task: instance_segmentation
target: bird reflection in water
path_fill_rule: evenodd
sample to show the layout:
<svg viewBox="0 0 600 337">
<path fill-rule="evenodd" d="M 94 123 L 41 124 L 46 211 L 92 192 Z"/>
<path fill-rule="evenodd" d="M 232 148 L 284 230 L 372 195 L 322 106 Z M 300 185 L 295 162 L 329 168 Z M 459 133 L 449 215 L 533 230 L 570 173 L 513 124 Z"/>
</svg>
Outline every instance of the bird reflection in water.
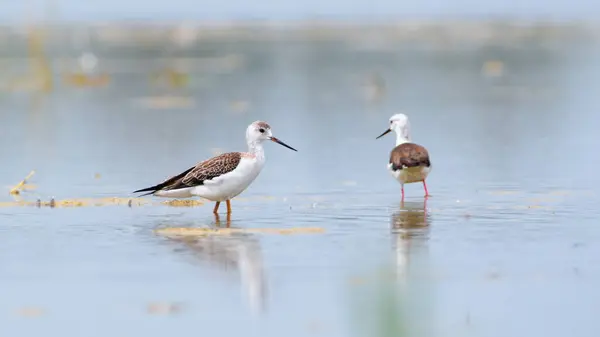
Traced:
<svg viewBox="0 0 600 337">
<path fill-rule="evenodd" d="M 427 197 L 421 202 L 403 202 L 390 219 L 394 266 L 393 270 L 394 286 L 390 296 L 398 301 L 394 302 L 394 323 L 390 323 L 396 330 L 395 335 L 420 336 L 435 336 L 435 286 L 431 283 L 428 250 L 429 229 L 431 222 L 427 209 Z"/>
<path fill-rule="evenodd" d="M 228 214 L 225 224 L 221 222 L 219 215 L 215 215 L 215 233 L 201 236 L 185 236 L 170 239 L 184 244 L 187 251 L 191 252 L 197 259 L 215 266 L 222 267 L 227 271 L 239 271 L 242 291 L 246 295 L 252 312 L 258 315 L 266 310 L 267 290 L 266 276 L 263 265 L 260 243 L 255 235 L 247 233 L 229 232 L 225 229 L 221 232 L 217 228 L 222 227 L 231 228 L 231 215 Z"/>
<path fill-rule="evenodd" d="M 427 213 L 427 197 L 421 202 L 402 202 L 398 211 L 392 214 L 391 219 L 392 243 L 392 247 L 395 253 L 396 269 L 398 276 L 407 275 L 414 256 L 421 256 L 426 255 L 426 250 L 427 246 L 424 244 L 427 240 L 429 236 L 429 232 L 430 218 Z"/>
<path fill-rule="evenodd" d="M 215 218 L 215 226 L 218 227 L 223 227 L 223 225 L 220 219 L 220 217 L 218 213 L 216 213 L 214 214 Z M 230 228 L 231 224 L 231 213 L 227 213 L 226 219 L 225 228 Z"/>
</svg>

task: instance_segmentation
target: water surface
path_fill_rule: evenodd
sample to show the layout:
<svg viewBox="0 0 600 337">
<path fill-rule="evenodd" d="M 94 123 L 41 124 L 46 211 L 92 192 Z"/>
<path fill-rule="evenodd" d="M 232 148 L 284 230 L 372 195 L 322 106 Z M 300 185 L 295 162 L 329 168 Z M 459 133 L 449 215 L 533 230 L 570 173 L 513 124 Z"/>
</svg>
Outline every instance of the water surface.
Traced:
<svg viewBox="0 0 600 337">
<path fill-rule="evenodd" d="M 1 282 L 0 331 L 21 336 L 196 335 L 304 336 L 397 335 L 409 335 L 450 336 L 563 335 L 591 336 L 599 328 L 595 314 L 600 303 L 597 210 L 599 180 L 592 160 L 600 141 L 594 130 L 600 121 L 595 86 L 599 68 L 592 49 L 559 50 L 494 48 L 448 54 L 406 49 L 358 51 L 345 45 L 285 44 L 207 46 L 207 55 L 242 55 L 243 65 L 228 72 L 195 72 L 187 89 L 169 89 L 148 83 L 148 74 L 113 74 L 109 87 L 90 89 L 58 86 L 52 95 L 1 93 L 0 176 L 7 191 L 33 169 L 36 188 L 19 196 L 25 200 L 131 197 L 131 191 L 157 182 L 219 152 L 243 150 L 246 125 L 258 119 L 270 122 L 274 135 L 300 151 L 295 153 L 275 144 L 266 144 L 267 164 L 255 183 L 232 204 L 231 228 L 324 228 L 324 233 L 282 235 L 253 232 L 175 240 L 155 235 L 154 229 L 174 227 L 216 227 L 211 204 L 195 207 L 171 207 L 164 205 L 37 208 L 10 206 L 0 208 Z M 384 169 L 395 137 L 374 138 L 387 128 L 389 116 L 404 111 L 411 119 L 413 140 L 429 148 L 433 169 L 427 184 L 432 197 L 425 202 L 421 184 L 406 186 L 407 200 L 400 204 L 400 187 Z M 188 107 L 148 108 L 148 96 L 187 96 Z M 501 60 L 504 69 L 499 76 L 482 74 L 482 65 L 489 60 Z M 227 223 L 223 213 L 217 225 Z M 0 201 L 13 201 L 7 193 Z"/>
</svg>

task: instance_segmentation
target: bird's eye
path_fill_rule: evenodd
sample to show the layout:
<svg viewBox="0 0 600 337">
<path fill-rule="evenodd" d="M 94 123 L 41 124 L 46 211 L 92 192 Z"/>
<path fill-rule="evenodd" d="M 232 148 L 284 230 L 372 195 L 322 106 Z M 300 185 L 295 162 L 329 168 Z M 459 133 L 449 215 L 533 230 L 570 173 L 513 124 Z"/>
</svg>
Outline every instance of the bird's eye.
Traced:
<svg viewBox="0 0 600 337">
<path fill-rule="evenodd" d="M 390 121 L 390 124 L 394 123 L 392 122 L 394 121 Z"/>
<path fill-rule="evenodd" d="M 261 128 L 259 130 L 260 133 L 264 133 L 265 131 L 265 129 Z"/>
</svg>

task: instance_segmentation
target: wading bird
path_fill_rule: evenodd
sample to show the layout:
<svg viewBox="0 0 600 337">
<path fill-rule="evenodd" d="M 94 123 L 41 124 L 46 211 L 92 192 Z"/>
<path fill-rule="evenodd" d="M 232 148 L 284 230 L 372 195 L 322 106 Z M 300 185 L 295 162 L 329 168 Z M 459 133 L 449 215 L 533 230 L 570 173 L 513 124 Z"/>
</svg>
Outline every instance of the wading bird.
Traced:
<svg viewBox="0 0 600 337">
<path fill-rule="evenodd" d="M 395 114 L 389 119 L 390 125 L 388 129 L 375 139 L 380 138 L 392 131 L 396 132 L 396 147 L 391 151 L 388 165 L 388 169 L 394 178 L 400 182 L 402 190 L 402 200 L 404 200 L 404 184 L 422 182 L 425 192 L 425 197 L 429 196 L 426 183 L 425 181 L 431 170 L 431 164 L 428 152 L 426 148 L 420 145 L 411 142 L 410 128 L 410 124 L 407 116 L 403 114 Z"/>
<path fill-rule="evenodd" d="M 271 127 L 265 121 L 256 121 L 249 125 L 246 131 L 246 140 L 249 152 L 231 152 L 222 154 L 201 162 L 178 175 L 172 177 L 157 185 L 135 191 L 133 193 L 144 192 L 150 192 L 139 196 L 151 195 L 169 198 L 185 198 L 197 196 L 216 202 L 213 213 L 217 214 L 220 203 L 226 201 L 228 215 L 231 211 L 230 200 L 245 190 L 255 179 L 261 171 L 265 162 L 265 156 L 263 146 L 264 141 L 269 140 L 295 151 L 298 151 L 272 136 Z"/>
</svg>

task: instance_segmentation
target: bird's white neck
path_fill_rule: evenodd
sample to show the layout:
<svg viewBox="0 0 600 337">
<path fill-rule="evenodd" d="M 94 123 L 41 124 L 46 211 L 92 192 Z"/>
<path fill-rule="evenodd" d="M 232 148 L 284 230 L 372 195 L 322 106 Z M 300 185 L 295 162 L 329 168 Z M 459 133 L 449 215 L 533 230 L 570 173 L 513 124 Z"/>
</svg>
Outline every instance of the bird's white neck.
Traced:
<svg viewBox="0 0 600 337">
<path fill-rule="evenodd" d="M 248 145 L 249 154 L 250 153 L 257 157 L 256 158 L 260 160 L 264 160 L 265 157 L 264 150 L 262 142 L 254 141 L 249 141 L 247 145 Z"/>
<path fill-rule="evenodd" d="M 403 126 L 405 127 L 400 127 L 395 129 L 396 137 L 396 146 L 406 143 L 410 142 L 411 140 L 409 127 L 407 126 Z"/>
<path fill-rule="evenodd" d="M 406 133 L 401 132 L 403 131 L 399 131 L 397 132 L 396 133 L 396 146 L 406 143 L 410 143 L 410 136 Z"/>
<path fill-rule="evenodd" d="M 396 136 L 396 146 L 406 143 L 410 142 L 410 137 L 407 137 L 401 134 L 402 133 L 397 133 Z"/>
</svg>

